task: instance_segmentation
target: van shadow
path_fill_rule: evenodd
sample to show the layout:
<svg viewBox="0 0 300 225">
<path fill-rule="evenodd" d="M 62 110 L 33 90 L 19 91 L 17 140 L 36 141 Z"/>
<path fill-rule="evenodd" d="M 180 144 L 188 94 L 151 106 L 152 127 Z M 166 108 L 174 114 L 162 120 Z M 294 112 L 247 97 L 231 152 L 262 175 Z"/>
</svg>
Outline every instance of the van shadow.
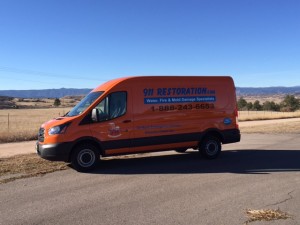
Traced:
<svg viewBox="0 0 300 225">
<path fill-rule="evenodd" d="M 133 174 L 182 174 L 205 173 L 226 173 L 249 174 L 267 174 L 273 172 L 277 172 L 300 171 L 300 150 L 250 150 L 231 150 L 223 151 L 217 159 L 209 160 L 203 158 L 199 156 L 198 152 L 191 152 L 166 155 L 149 156 L 134 158 L 119 158 L 107 160 L 102 160 L 100 164 L 92 173 L 97 174 L 122 174 L 126 175 Z"/>
</svg>

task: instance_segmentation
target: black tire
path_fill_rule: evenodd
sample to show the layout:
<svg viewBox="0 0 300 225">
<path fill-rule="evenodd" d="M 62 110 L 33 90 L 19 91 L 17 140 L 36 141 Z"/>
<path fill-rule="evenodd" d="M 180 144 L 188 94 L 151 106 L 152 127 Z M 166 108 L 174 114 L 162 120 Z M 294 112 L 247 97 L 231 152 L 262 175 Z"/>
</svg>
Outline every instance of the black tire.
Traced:
<svg viewBox="0 0 300 225">
<path fill-rule="evenodd" d="M 185 148 L 181 148 L 179 149 L 175 149 L 176 152 L 180 153 L 184 153 L 188 150 Z"/>
<path fill-rule="evenodd" d="M 79 172 L 87 172 L 93 170 L 99 162 L 100 156 L 99 152 L 95 146 L 91 144 L 83 144 L 76 147 L 75 148 L 72 154 L 71 159 L 71 163 L 74 169 L 75 169 Z"/>
<path fill-rule="evenodd" d="M 218 137 L 212 136 L 207 136 L 201 141 L 199 150 L 201 154 L 202 155 L 208 159 L 213 159 L 217 158 L 221 151 L 221 142 Z"/>
</svg>

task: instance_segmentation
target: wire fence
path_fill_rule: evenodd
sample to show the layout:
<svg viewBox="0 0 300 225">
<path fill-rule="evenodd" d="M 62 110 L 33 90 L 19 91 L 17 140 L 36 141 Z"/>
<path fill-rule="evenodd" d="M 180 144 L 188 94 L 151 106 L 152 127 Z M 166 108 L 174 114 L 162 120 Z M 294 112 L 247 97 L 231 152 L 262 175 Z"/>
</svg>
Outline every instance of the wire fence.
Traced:
<svg viewBox="0 0 300 225">
<path fill-rule="evenodd" d="M 22 109 L 4 110 L 0 110 L 0 135 L 4 132 L 24 132 L 33 131 L 33 130 L 37 131 L 41 125 L 43 123 L 53 118 L 60 117 L 58 116 L 63 116 L 70 109 L 66 108 L 57 108 L 53 109 Z"/>
<path fill-rule="evenodd" d="M 239 119 L 240 121 L 247 120 L 255 120 L 272 119 L 276 119 L 291 118 L 300 117 L 300 111 L 292 112 L 287 112 L 269 111 L 239 111 Z"/>
</svg>

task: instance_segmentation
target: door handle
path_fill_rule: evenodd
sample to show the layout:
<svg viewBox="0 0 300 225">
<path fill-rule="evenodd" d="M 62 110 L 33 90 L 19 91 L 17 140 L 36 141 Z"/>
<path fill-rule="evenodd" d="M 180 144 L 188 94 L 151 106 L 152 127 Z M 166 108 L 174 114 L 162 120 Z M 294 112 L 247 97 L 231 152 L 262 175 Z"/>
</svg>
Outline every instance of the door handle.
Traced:
<svg viewBox="0 0 300 225">
<path fill-rule="evenodd" d="M 130 120 L 124 120 L 123 123 L 129 123 L 133 121 Z"/>
</svg>

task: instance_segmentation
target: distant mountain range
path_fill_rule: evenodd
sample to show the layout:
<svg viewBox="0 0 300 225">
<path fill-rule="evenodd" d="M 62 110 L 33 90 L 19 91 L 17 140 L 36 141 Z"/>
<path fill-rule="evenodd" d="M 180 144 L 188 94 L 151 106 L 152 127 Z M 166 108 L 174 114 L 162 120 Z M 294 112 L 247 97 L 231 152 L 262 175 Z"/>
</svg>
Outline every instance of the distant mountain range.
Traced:
<svg viewBox="0 0 300 225">
<path fill-rule="evenodd" d="M 72 96 L 85 95 L 89 93 L 92 89 L 85 89 L 65 88 L 55 89 L 33 90 L 0 90 L 0 96 L 5 96 L 23 98 L 60 98 L 66 96 Z M 236 92 L 238 96 L 244 96 L 267 95 L 282 95 L 289 94 L 300 95 L 300 86 L 296 86 L 294 87 L 264 87 L 260 88 L 246 87 L 237 87 Z"/>
<path fill-rule="evenodd" d="M 250 96 L 257 95 L 285 95 L 289 94 L 298 95 L 300 94 L 300 86 L 295 86 L 293 87 L 261 87 L 257 88 L 249 87 L 238 87 L 236 88 L 236 92 L 238 96 L 243 96 L 252 95 Z"/>
<path fill-rule="evenodd" d="M 66 96 L 74 96 L 85 95 L 89 93 L 92 89 L 84 89 L 66 88 L 62 88 L 60 89 L 53 89 L 33 90 L 0 90 L 0 96 L 5 96 L 21 98 L 60 98 Z"/>
</svg>

